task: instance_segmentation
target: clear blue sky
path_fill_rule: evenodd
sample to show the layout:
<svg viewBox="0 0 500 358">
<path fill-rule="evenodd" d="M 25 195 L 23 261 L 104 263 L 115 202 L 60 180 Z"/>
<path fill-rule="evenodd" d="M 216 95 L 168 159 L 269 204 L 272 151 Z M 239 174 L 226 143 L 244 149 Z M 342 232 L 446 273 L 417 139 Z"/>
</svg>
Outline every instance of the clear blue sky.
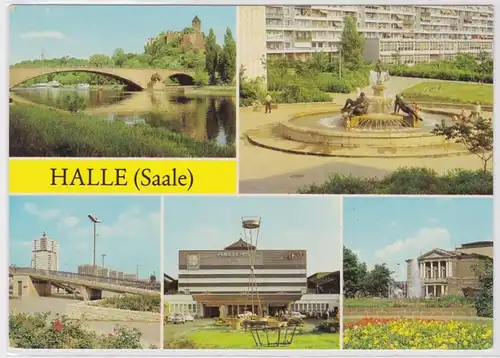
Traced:
<svg viewBox="0 0 500 358">
<path fill-rule="evenodd" d="M 210 28 L 214 29 L 218 42 L 222 44 L 226 27 L 230 28 L 235 39 L 236 6 L 146 6 L 64 5 L 17 5 L 10 9 L 10 64 L 40 58 L 43 49 L 46 58 L 64 57 L 68 55 L 78 58 L 87 58 L 93 54 L 106 54 L 111 55 L 116 48 L 122 48 L 127 52 L 142 52 L 147 39 L 167 30 L 180 30 L 191 25 L 192 20 L 196 14 L 201 19 L 202 30 L 207 35 Z"/>
<path fill-rule="evenodd" d="M 97 229 L 96 262 L 101 265 L 101 254 L 106 254 L 104 266 L 129 273 L 136 273 L 136 265 L 139 265 L 139 276 L 146 279 L 154 270 L 158 276 L 161 269 L 160 247 L 161 243 L 160 230 L 161 221 L 160 214 L 160 197 L 129 196 L 11 196 L 9 200 L 10 212 L 10 263 L 22 267 L 29 267 L 31 262 L 31 242 L 45 231 L 47 235 L 59 243 L 60 251 L 60 270 L 76 272 L 78 264 L 92 264 L 93 225 L 86 215 L 91 214 L 102 220 Z"/>
<path fill-rule="evenodd" d="M 449 250 L 468 242 L 493 240 L 493 199 L 487 197 L 483 198 L 477 197 L 421 198 L 393 197 L 344 197 L 344 212 L 343 210 L 344 232 L 343 241 L 345 246 L 357 253 L 359 258 L 372 268 L 374 264 L 385 262 L 395 273 L 394 277 L 399 281 L 406 272 L 405 260 L 417 257 L 435 248 Z"/>
<path fill-rule="evenodd" d="M 282 249 L 286 250 L 307 249 L 308 274 L 324 271 L 332 271 L 341 269 L 341 247 L 339 235 L 340 225 L 340 207 L 339 199 L 334 197 L 278 196 L 215 196 L 193 197 L 165 197 L 164 202 L 165 228 L 165 272 L 176 278 L 178 274 L 178 251 L 182 249 L 191 250 L 203 249 L 210 250 L 221 250 L 238 240 L 243 231 L 241 221 L 241 216 L 261 216 L 262 222 L 258 245 L 258 249 Z"/>
</svg>

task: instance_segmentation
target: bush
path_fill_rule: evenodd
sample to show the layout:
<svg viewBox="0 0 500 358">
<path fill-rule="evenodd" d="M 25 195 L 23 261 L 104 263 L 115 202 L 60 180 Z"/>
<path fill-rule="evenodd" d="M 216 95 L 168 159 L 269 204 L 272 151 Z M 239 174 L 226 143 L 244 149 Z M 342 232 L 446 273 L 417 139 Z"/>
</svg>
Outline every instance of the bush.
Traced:
<svg viewBox="0 0 500 358">
<path fill-rule="evenodd" d="M 487 324 L 479 324 L 457 321 L 441 321 L 417 319 L 373 319 L 367 318 L 355 323 L 345 324 L 344 335 L 344 349 L 452 349 L 479 350 L 492 348 L 493 340 L 492 330 Z"/>
<path fill-rule="evenodd" d="M 110 121 L 97 117 L 81 114 L 66 113 L 56 109 L 18 103 L 10 107 L 9 119 L 10 157 L 187 157 L 235 157 L 236 152 L 235 145 L 222 146 L 210 141 L 197 141 L 187 136 L 162 128 L 154 128 L 148 125 L 139 125 L 131 126 L 118 121 Z"/>
<path fill-rule="evenodd" d="M 160 312 L 161 299 L 159 295 L 131 295 L 125 295 L 112 297 L 101 300 L 98 303 L 99 306 L 104 307 L 120 309 L 127 310 L 149 312 Z"/>
<path fill-rule="evenodd" d="M 164 347 L 164 348 L 169 349 L 197 349 L 201 348 L 195 343 L 189 340 L 183 339 L 180 339 L 172 341 L 168 342 L 165 342 Z"/>
<path fill-rule="evenodd" d="M 316 325 L 313 331 L 316 333 L 335 333 L 339 332 L 340 328 L 340 322 L 337 320 L 328 320 L 320 322 L 318 325 Z"/>
<path fill-rule="evenodd" d="M 304 194 L 415 194 L 438 195 L 493 195 L 493 176 L 491 171 L 475 170 L 465 170 L 459 169 L 450 171 L 442 175 L 431 169 L 425 168 L 400 168 L 381 179 L 375 178 L 360 178 L 349 175 L 337 174 L 331 175 L 329 179 L 324 183 L 319 185 L 313 184 L 299 189 L 297 193 Z"/>
<path fill-rule="evenodd" d="M 461 54 L 457 55 L 456 59 L 452 61 L 434 61 L 427 63 L 419 63 L 412 66 L 398 64 L 385 66 L 392 76 L 398 76 L 424 78 L 428 78 L 446 80 L 472 82 L 476 82 L 481 81 L 487 83 L 493 83 L 493 60 L 491 55 L 483 52 L 476 57 L 470 54 Z"/>
<path fill-rule="evenodd" d="M 9 316 L 9 340 L 12 348 L 35 349 L 139 349 L 143 348 L 140 343 L 141 332 L 136 328 L 119 327 L 113 334 L 101 335 L 91 330 L 85 329 L 79 321 L 73 321 L 69 320 L 64 317 L 52 321 L 48 319 L 48 313 L 42 313 L 28 314 L 20 313 L 11 313 Z"/>
</svg>

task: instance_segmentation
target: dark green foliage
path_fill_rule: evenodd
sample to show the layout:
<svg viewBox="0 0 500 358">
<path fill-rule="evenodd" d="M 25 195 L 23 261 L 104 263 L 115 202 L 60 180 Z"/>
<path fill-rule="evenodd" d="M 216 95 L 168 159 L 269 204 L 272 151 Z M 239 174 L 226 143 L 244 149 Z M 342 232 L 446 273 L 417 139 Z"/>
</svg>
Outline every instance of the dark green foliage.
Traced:
<svg viewBox="0 0 500 358">
<path fill-rule="evenodd" d="M 339 320 L 335 320 L 331 319 L 333 320 L 326 320 L 321 322 L 317 325 L 315 327 L 313 331 L 316 333 L 335 333 L 339 332 L 340 328 L 340 324 Z"/>
<path fill-rule="evenodd" d="M 388 65 L 387 68 L 392 76 L 427 78 L 458 81 L 475 82 L 481 81 L 485 83 L 493 83 L 493 60 L 492 56 L 484 52 L 476 56 L 469 54 L 461 54 L 457 55 L 456 59 L 452 61 L 432 61 L 428 63 L 419 63 L 412 66 L 401 64 Z"/>
<path fill-rule="evenodd" d="M 104 299 L 99 301 L 99 306 L 120 309 L 136 311 L 153 312 L 160 312 L 161 299 L 159 295 L 124 295 L 122 296 L 117 296 Z"/>
<path fill-rule="evenodd" d="M 9 120 L 10 156 L 17 157 L 234 157 L 236 152 L 234 145 L 222 146 L 210 141 L 198 141 L 184 135 L 162 128 L 153 127 L 148 125 L 139 125 L 131 126 L 118 121 L 108 121 L 101 118 L 79 113 L 75 114 L 65 113 L 60 110 L 24 104 L 15 104 L 10 107 Z"/>
<path fill-rule="evenodd" d="M 224 39 L 224 45 L 221 52 L 219 60 L 218 69 L 219 75 L 222 83 L 227 84 L 231 84 L 235 78 L 236 72 L 236 44 L 233 38 L 231 30 L 227 27 Z"/>
<path fill-rule="evenodd" d="M 298 192 L 302 194 L 415 194 L 438 195 L 493 195 L 493 176 L 491 171 L 475 170 L 454 170 L 441 175 L 431 169 L 425 168 L 400 168 L 381 179 L 375 178 L 359 178 L 351 175 L 333 174 L 325 183 L 318 185 L 314 184 L 300 189 Z"/>
<path fill-rule="evenodd" d="M 493 281 L 494 269 L 493 260 L 490 259 L 486 261 L 482 270 L 478 268 L 476 269 L 476 273 L 479 279 L 480 287 L 478 294 L 475 301 L 475 306 L 478 316 L 485 317 L 493 317 Z"/>
<path fill-rule="evenodd" d="M 347 16 L 344 20 L 344 26 L 342 34 L 341 46 L 342 54 L 342 58 L 344 66 L 347 70 L 352 70 L 357 71 L 363 64 L 363 55 L 364 39 L 362 34 L 358 31 L 356 22 L 357 22 L 356 18 L 352 16 Z"/>
<path fill-rule="evenodd" d="M 80 321 L 68 320 L 63 315 L 57 323 L 48 319 L 48 314 L 44 313 L 27 314 L 21 313 L 10 313 L 9 318 L 9 344 L 12 348 L 35 349 L 138 349 L 143 348 L 140 343 L 141 332 L 135 328 L 121 327 L 112 334 L 106 335 L 101 335 L 91 330 L 85 329 Z"/>
</svg>

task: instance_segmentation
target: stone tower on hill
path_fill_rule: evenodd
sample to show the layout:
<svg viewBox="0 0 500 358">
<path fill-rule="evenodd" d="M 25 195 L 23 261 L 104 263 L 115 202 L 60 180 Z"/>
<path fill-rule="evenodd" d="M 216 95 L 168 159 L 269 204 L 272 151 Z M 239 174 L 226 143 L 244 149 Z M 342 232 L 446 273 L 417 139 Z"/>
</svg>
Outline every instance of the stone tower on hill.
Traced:
<svg viewBox="0 0 500 358">
<path fill-rule="evenodd" d="M 192 28 L 197 32 L 201 32 L 201 22 L 197 15 L 195 16 L 192 21 Z"/>
</svg>

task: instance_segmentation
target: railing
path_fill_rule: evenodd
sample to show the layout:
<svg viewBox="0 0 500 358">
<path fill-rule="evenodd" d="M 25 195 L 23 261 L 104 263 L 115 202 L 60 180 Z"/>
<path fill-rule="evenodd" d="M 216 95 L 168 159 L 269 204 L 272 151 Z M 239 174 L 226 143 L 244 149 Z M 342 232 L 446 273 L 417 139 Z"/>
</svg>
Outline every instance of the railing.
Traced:
<svg viewBox="0 0 500 358">
<path fill-rule="evenodd" d="M 151 282 L 119 278 L 80 274 L 69 272 L 48 270 L 44 270 L 29 268 L 9 267 L 9 273 L 16 274 L 29 274 L 48 277 L 46 278 L 62 278 L 98 283 L 108 284 L 140 289 L 160 291 L 162 285 L 158 282 Z"/>
</svg>

